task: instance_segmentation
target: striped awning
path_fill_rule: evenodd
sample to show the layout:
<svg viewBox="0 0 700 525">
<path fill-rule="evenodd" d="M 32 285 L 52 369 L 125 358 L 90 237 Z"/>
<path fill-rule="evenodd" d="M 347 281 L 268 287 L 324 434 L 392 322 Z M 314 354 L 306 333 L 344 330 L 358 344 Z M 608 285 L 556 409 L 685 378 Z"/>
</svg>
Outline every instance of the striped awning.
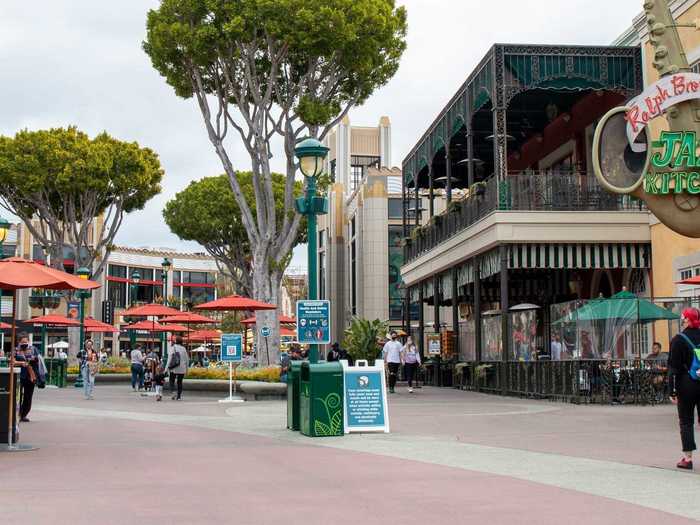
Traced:
<svg viewBox="0 0 700 525">
<path fill-rule="evenodd" d="M 649 244 L 615 243 L 617 244 L 516 244 L 510 246 L 509 261 L 509 269 L 607 269 L 650 268 L 651 248 Z"/>
</svg>

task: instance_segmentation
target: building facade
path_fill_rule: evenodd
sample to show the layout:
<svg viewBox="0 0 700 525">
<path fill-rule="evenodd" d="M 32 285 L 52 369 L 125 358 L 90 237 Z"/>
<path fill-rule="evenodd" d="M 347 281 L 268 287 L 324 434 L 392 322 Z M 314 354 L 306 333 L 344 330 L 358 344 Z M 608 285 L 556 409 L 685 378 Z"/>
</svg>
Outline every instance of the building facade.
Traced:
<svg viewBox="0 0 700 525">
<path fill-rule="evenodd" d="M 504 392 L 517 390 L 517 363 L 550 355 L 550 341 L 559 335 L 553 306 L 570 302 L 610 296 L 625 289 L 649 296 L 652 256 L 649 214 L 641 202 L 608 193 L 599 186 L 592 170 L 592 139 L 597 120 L 610 109 L 623 103 L 643 90 L 643 58 L 638 46 L 583 47 L 524 45 L 494 45 L 414 146 L 403 162 L 405 263 L 401 271 L 406 287 L 407 317 L 404 322 L 425 354 L 431 349 L 442 361 L 471 363 L 496 371 L 489 380 L 492 387 Z M 428 192 L 426 226 L 409 214 Z M 443 189 L 448 208 L 441 214 L 435 202 L 438 189 Z M 570 346 L 572 358 L 581 358 L 581 341 Z M 444 374 L 439 361 L 435 373 Z"/>
</svg>

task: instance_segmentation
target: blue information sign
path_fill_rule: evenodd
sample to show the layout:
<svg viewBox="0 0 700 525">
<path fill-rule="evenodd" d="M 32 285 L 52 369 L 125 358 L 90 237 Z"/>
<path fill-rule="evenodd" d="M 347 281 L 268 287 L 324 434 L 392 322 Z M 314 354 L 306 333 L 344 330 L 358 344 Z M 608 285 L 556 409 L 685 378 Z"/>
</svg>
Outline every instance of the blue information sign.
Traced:
<svg viewBox="0 0 700 525">
<path fill-rule="evenodd" d="M 350 367 L 345 370 L 345 394 L 346 428 L 347 432 L 358 431 L 388 431 L 388 421 L 386 415 L 386 406 L 385 391 L 383 383 L 383 370 L 365 368 L 364 370 Z"/>
<path fill-rule="evenodd" d="M 271 331 L 270 327 L 266 326 L 265 326 L 260 329 L 260 335 L 265 338 L 269 337 L 271 335 Z"/>
<path fill-rule="evenodd" d="M 221 360 L 223 361 L 238 362 L 242 360 L 242 334 L 223 334 L 221 337 Z"/>
<path fill-rule="evenodd" d="M 304 344 L 330 344 L 330 301 L 324 300 L 303 300 L 297 302 L 296 306 L 297 330 L 297 338 L 299 343 Z"/>
</svg>

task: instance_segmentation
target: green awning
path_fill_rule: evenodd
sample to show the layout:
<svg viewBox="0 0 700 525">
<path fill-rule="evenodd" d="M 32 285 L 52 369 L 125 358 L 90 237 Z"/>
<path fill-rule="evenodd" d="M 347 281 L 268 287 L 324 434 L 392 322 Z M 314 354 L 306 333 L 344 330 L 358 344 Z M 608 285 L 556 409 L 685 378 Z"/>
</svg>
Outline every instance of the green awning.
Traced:
<svg viewBox="0 0 700 525">
<path fill-rule="evenodd" d="M 647 323 L 662 320 L 679 320 L 678 314 L 644 299 L 639 298 L 627 291 L 622 291 L 608 299 L 597 299 L 590 302 L 563 318 L 558 320 L 556 324 L 568 322 L 612 320 L 623 321 L 634 323 Z"/>
</svg>

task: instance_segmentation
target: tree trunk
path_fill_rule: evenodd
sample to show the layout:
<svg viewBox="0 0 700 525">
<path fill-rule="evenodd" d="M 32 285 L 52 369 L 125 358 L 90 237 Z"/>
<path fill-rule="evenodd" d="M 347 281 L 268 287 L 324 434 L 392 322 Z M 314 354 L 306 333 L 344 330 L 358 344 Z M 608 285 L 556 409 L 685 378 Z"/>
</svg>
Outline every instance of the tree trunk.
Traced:
<svg viewBox="0 0 700 525">
<path fill-rule="evenodd" d="M 256 317 L 256 330 L 255 337 L 257 362 L 262 366 L 276 365 L 279 361 L 280 341 L 278 314 L 278 310 L 260 310 L 255 313 Z M 277 271 L 270 271 L 266 260 L 264 264 L 254 264 L 253 279 L 253 295 L 256 300 L 277 305 L 281 278 Z M 265 327 L 270 328 L 270 335 L 266 337 L 261 336 L 261 330 Z"/>
</svg>

